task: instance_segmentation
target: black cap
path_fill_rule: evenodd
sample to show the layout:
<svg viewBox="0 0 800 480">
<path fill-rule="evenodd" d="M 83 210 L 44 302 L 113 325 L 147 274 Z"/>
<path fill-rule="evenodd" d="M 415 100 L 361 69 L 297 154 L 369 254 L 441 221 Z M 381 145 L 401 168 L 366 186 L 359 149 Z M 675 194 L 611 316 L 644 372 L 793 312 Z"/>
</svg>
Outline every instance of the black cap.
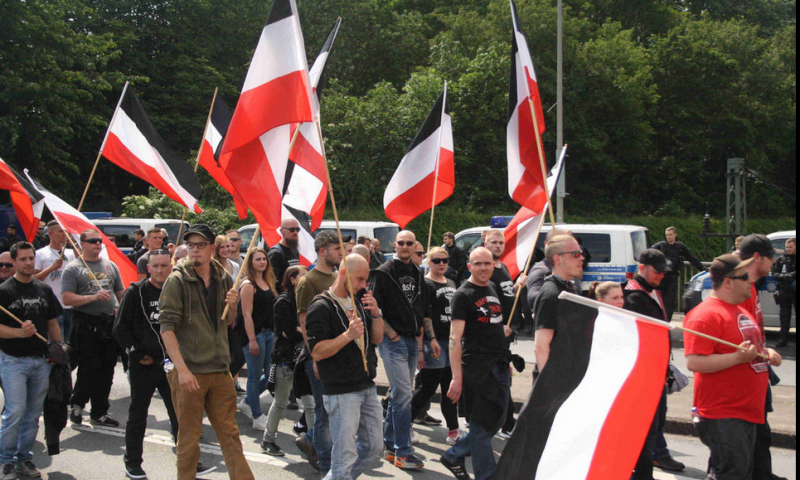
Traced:
<svg viewBox="0 0 800 480">
<path fill-rule="evenodd" d="M 208 225 L 202 224 L 196 224 L 190 226 L 186 231 L 183 236 L 183 240 L 186 241 L 190 235 L 194 234 L 198 234 L 202 236 L 211 242 L 215 242 L 215 236 L 213 231 Z"/>
<path fill-rule="evenodd" d="M 764 234 L 752 234 L 747 236 L 742 240 L 738 251 L 743 258 L 751 258 L 755 253 L 759 253 L 762 256 L 770 258 L 774 257 L 775 251 L 771 242 Z"/>
<path fill-rule="evenodd" d="M 712 262 L 709 271 L 713 282 L 719 282 L 736 270 L 747 266 L 752 262 L 752 258 L 743 261 L 735 255 L 731 254 L 726 254 L 715 258 Z"/>
<path fill-rule="evenodd" d="M 643 265 L 651 265 L 658 273 L 662 273 L 671 271 L 667 263 L 667 260 L 664 254 L 659 250 L 650 248 L 652 249 L 647 249 L 640 254 L 639 263 Z"/>
</svg>

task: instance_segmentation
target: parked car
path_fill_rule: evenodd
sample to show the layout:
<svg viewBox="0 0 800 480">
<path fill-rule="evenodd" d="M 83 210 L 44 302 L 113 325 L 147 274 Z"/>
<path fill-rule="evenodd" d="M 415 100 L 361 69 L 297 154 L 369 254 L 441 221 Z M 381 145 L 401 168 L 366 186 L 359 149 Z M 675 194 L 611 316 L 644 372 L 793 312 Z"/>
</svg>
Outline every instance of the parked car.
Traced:
<svg viewBox="0 0 800 480">
<path fill-rule="evenodd" d="M 775 299 L 775 294 L 778 289 L 778 284 L 770 275 L 758 283 L 759 298 L 761 303 L 765 327 L 780 327 L 779 308 Z M 701 272 L 691 278 L 686 284 L 683 300 L 684 309 L 687 313 L 705 299 L 710 293 L 712 289 L 712 281 L 708 272 Z M 796 237 L 796 230 L 775 232 L 767 235 L 772 243 L 775 250 L 776 259 L 784 253 L 785 243 L 787 239 Z M 796 328 L 796 313 L 792 313 L 791 326 Z"/>
<path fill-rule="evenodd" d="M 126 254 L 132 252 L 135 243 L 134 236 L 134 231 L 140 229 L 145 232 L 154 227 L 166 229 L 168 233 L 168 238 L 171 243 L 179 244 L 178 236 L 181 224 L 181 220 L 171 219 L 156 219 L 138 218 L 116 217 L 118 218 L 97 219 L 91 221 L 107 236 L 113 235 L 116 241 L 116 245 Z M 183 231 L 185 232 L 189 225 L 189 222 L 184 221 Z"/>
</svg>

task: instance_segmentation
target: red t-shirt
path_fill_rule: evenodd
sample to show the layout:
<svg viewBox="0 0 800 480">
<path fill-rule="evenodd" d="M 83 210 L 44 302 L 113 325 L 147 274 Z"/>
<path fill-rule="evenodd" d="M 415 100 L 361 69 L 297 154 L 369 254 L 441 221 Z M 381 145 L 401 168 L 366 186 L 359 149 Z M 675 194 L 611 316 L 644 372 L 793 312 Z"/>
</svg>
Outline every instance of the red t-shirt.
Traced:
<svg viewBox="0 0 800 480">
<path fill-rule="evenodd" d="M 764 318 L 758 291 L 753 283 L 751 286 L 751 297 L 746 301 L 739 305 L 754 318 L 761 332 L 762 343 L 766 343 L 764 328 Z"/>
<path fill-rule="evenodd" d="M 694 387 L 694 403 L 701 417 L 711 419 L 735 418 L 758 424 L 765 423 L 765 407 L 768 382 L 768 362 L 758 356 L 752 363 L 740 364 L 715 373 L 696 373 Z M 749 313 L 739 306 L 727 303 L 710 296 L 687 315 L 684 322 L 685 327 L 738 345 L 749 339 L 763 354 L 763 347 L 761 331 Z M 732 347 L 685 332 L 684 335 L 685 355 L 693 355 L 727 354 L 736 351 Z"/>
</svg>

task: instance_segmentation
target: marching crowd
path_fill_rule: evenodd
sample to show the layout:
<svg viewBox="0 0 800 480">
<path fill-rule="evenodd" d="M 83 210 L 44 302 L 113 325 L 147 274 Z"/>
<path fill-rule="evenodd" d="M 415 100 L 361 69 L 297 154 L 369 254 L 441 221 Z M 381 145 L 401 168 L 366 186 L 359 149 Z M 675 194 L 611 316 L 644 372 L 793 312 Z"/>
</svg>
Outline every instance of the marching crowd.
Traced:
<svg viewBox="0 0 800 480">
<path fill-rule="evenodd" d="M 303 415 L 294 427 L 297 447 L 325 479 L 357 479 L 381 457 L 401 470 L 424 469 L 423 461 L 415 452 L 414 423 L 441 424 L 426 412 L 437 389 L 441 388 L 441 410 L 447 429 L 447 450 L 439 460 L 457 479 L 468 479 L 465 460 L 470 457 L 476 480 L 492 478 L 496 465 L 491 440 L 496 434 L 507 438 L 514 429 L 510 368 L 524 369 L 524 362 L 509 349 L 519 329 L 535 328 L 535 377 L 546 365 L 558 331 L 560 292 L 581 293 L 581 279 L 589 254 L 569 231 L 549 231 L 541 260 L 514 280 L 500 260 L 505 248 L 502 230 L 486 230 L 481 246 L 467 254 L 455 245 L 453 233 L 444 234 L 444 245 L 426 251 L 411 231 L 398 232 L 394 245 L 396 257 L 385 262 L 377 238 L 340 239 L 333 231 L 321 231 L 314 239 L 317 261 L 310 270 L 300 263 L 297 220 L 283 220 L 280 243 L 268 250 L 256 248 L 240 259 L 241 236 L 234 230 L 218 236 L 206 225 L 193 225 L 184 232 L 181 245 L 164 248 L 161 229 L 139 232 L 136 261 L 140 279 L 125 289 L 117 266 L 102 256 L 101 234 L 93 229 L 80 233 L 80 256 L 65 248 L 66 234 L 55 220 L 44 226 L 50 243 L 37 247 L 18 238 L 0 258 L 0 337 L 0 378 L 6 399 L 0 427 L 0 479 L 41 476 L 30 454 L 43 410 L 49 451 L 58 452 L 58 433 L 68 421 L 81 425 L 87 403 L 89 421 L 95 425 L 119 427 L 108 408 L 116 361 L 122 355 L 132 392 L 125 432 L 124 470 L 130 478 L 146 478 L 142 458 L 148 408 L 156 389 L 165 405 L 176 446 L 178 479 L 193 479 L 216 468 L 200 462 L 201 427 L 204 413 L 215 430 L 231 480 L 254 479 L 245 457 L 235 414 L 241 411 L 263 435 L 261 447 L 267 455 L 286 455 L 275 439 L 285 409 L 303 407 Z M 687 334 L 684 342 L 688 368 L 695 373 L 695 425 L 702 441 L 710 449 L 709 477 L 718 480 L 772 480 L 769 424 L 771 367 L 781 364 L 781 356 L 766 344 L 755 282 L 772 272 L 782 285 L 782 303 L 793 307 L 795 295 L 795 239 L 787 241 L 786 254 L 776 262 L 772 244 L 762 235 L 748 235 L 733 254 L 718 256 L 710 266 L 713 294 L 686 316 L 685 326 L 740 346 L 740 350 Z M 589 297 L 669 323 L 676 300 L 678 267 L 685 259 L 704 268 L 669 228 L 665 240 L 642 252 L 636 274 L 624 284 L 594 282 Z M 685 467 L 671 456 L 664 435 L 670 372 L 652 372 L 665 377 L 664 391 L 631 480 L 653 480 L 653 467 L 679 472 Z M 380 355 L 391 387 L 383 406 L 374 383 Z M 238 374 L 246 364 L 246 394 L 237 402 Z M 268 387 L 275 397 L 268 412 L 262 411 L 259 397 Z M 66 365 L 68 386 L 58 382 L 50 372 Z M 49 418 L 51 396 L 62 399 Z M 468 430 L 459 430 L 459 415 L 467 420 Z M 68 368 L 78 368 L 73 388 Z M 522 308 L 513 308 L 519 294 Z"/>
</svg>

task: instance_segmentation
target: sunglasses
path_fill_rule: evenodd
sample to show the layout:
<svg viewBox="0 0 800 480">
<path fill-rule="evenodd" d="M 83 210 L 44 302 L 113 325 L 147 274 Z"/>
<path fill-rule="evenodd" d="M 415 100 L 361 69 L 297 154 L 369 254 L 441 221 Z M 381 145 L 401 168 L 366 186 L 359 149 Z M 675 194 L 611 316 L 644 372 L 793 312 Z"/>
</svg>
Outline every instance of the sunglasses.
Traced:
<svg viewBox="0 0 800 480">
<path fill-rule="evenodd" d="M 229 241 L 232 242 L 240 242 L 243 240 L 240 238 L 230 238 Z"/>
<path fill-rule="evenodd" d="M 735 280 L 739 280 L 748 281 L 749 279 L 749 274 L 750 273 L 746 272 L 745 273 L 739 276 L 728 276 L 724 277 L 727 278 Z"/>
<path fill-rule="evenodd" d="M 293 233 L 297 233 L 301 231 L 301 228 L 297 227 L 293 227 L 289 228 L 281 227 L 283 229 Z"/>
<path fill-rule="evenodd" d="M 558 255 L 570 255 L 574 258 L 579 258 L 583 256 L 582 251 L 578 250 L 574 251 L 571 251 L 558 253 Z"/>
<path fill-rule="evenodd" d="M 187 248 L 188 249 L 192 249 L 197 248 L 198 250 L 202 250 L 209 246 L 211 244 L 208 242 L 186 242 L 185 244 Z"/>
<path fill-rule="evenodd" d="M 449 258 L 434 258 L 430 260 L 431 263 L 436 264 L 448 264 L 449 262 Z"/>
<path fill-rule="evenodd" d="M 408 246 L 412 246 L 416 243 L 412 241 L 396 241 L 396 244 L 401 247 Z"/>
<path fill-rule="evenodd" d="M 82 241 L 82 243 L 97 244 L 103 243 L 102 242 L 102 238 L 94 238 L 90 239 L 87 239 Z"/>
<path fill-rule="evenodd" d="M 14 264 L 12 263 L 0 263 L 0 268 L 4 268 L 9 269 L 14 267 Z"/>
<path fill-rule="evenodd" d="M 418 251 L 413 253 L 416 253 L 414 254 L 421 257 L 425 257 L 425 252 L 421 251 Z"/>
</svg>

